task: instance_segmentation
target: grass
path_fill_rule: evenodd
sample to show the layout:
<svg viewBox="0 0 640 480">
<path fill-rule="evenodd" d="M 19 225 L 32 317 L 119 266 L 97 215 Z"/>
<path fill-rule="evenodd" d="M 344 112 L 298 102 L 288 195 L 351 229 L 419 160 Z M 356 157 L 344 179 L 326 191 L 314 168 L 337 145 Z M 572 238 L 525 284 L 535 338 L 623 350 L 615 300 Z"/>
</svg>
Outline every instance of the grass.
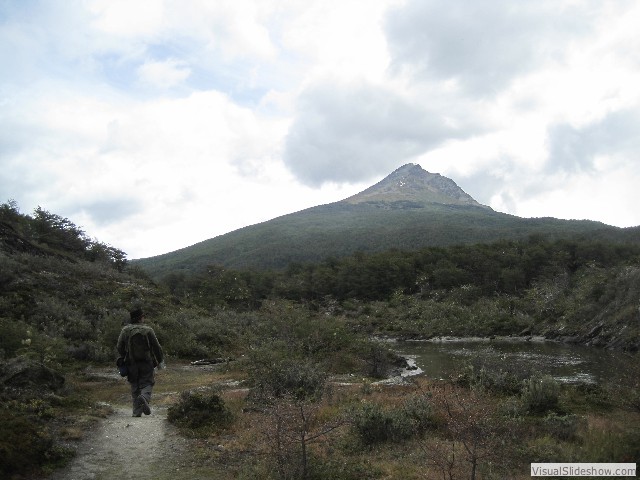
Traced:
<svg viewBox="0 0 640 480">
<path fill-rule="evenodd" d="M 559 396 L 561 408 L 548 412 L 526 412 L 519 394 L 458 385 L 445 381 L 432 381 L 423 377 L 414 377 L 411 383 L 383 385 L 362 376 L 330 377 L 321 399 L 301 401 L 281 399 L 269 405 L 252 403 L 248 396 L 243 363 L 197 367 L 184 360 L 172 360 L 156 377 L 152 406 L 169 407 L 180 401 L 181 393 L 187 391 L 216 392 L 235 420 L 222 428 L 178 429 L 186 439 L 188 447 L 181 459 L 180 474 L 198 478 L 276 479 L 281 478 L 300 478 L 301 458 L 305 458 L 308 478 L 347 479 L 444 478 L 469 478 L 474 461 L 467 454 L 474 430 L 483 433 L 474 449 L 477 475 L 484 479 L 529 478 L 529 464 L 534 461 L 635 462 L 640 456 L 640 412 L 621 401 L 608 388 L 561 386 Z M 25 407 L 39 414 L 56 417 L 56 437 L 67 445 L 82 441 L 85 432 L 113 413 L 116 406 L 129 404 L 129 385 L 115 371 L 115 367 L 95 366 L 69 375 L 65 394 L 53 403 L 27 403 Z M 395 422 L 396 433 L 372 442 L 363 442 L 355 426 L 356 414 L 366 405 L 375 405 L 382 414 L 368 419 L 372 422 Z M 303 416 L 308 440 L 303 453 L 300 435 Z M 57 459 L 59 467 L 69 457 L 61 454 Z"/>
</svg>

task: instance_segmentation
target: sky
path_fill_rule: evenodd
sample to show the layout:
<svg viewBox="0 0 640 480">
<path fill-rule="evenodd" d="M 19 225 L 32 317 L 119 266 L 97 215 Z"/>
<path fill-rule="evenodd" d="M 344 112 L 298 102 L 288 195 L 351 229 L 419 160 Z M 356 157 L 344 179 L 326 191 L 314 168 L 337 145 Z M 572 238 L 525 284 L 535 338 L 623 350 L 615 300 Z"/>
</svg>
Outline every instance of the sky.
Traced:
<svg viewBox="0 0 640 480">
<path fill-rule="evenodd" d="M 515 216 L 594 220 L 620 227 L 640 226 L 640 1 L 625 0 L 217 0 L 0 0 L 0 202 L 15 201 L 22 213 L 30 214 L 38 207 L 71 220 L 91 237 L 125 251 L 130 259 L 161 255 L 240 228 L 318 205 L 335 202 L 362 191 L 406 163 L 416 163 L 429 172 L 446 175 L 479 202 Z"/>
</svg>

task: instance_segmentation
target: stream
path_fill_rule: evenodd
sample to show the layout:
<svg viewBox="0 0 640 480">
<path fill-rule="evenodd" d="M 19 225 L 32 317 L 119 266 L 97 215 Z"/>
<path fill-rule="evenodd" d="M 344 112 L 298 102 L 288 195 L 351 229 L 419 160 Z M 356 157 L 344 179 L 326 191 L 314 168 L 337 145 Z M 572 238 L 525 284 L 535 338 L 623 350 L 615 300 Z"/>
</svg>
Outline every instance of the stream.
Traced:
<svg viewBox="0 0 640 480">
<path fill-rule="evenodd" d="M 476 366 L 484 365 L 489 368 L 498 368 L 528 374 L 549 374 L 561 383 L 598 383 L 615 380 L 616 375 L 624 374 L 630 362 L 638 362 L 638 357 L 599 348 L 565 344 L 541 339 L 528 340 L 508 338 L 490 339 L 467 339 L 445 338 L 436 340 L 422 341 L 402 341 L 394 342 L 393 349 L 410 360 L 418 369 L 411 373 L 421 373 L 431 378 L 443 379 L 460 372 L 465 365 L 472 364 Z"/>
</svg>

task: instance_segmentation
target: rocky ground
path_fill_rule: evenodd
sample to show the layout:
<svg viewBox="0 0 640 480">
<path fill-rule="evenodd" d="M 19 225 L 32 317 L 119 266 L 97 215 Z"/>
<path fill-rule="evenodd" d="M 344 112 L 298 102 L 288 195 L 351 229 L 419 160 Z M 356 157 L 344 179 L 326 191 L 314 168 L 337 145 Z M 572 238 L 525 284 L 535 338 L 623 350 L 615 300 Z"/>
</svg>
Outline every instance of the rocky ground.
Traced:
<svg viewBox="0 0 640 480">
<path fill-rule="evenodd" d="M 131 408 L 127 405 L 117 405 L 113 414 L 97 425 L 93 431 L 87 433 L 84 439 L 79 445 L 76 457 L 65 469 L 57 472 L 50 477 L 53 480 L 64 480 L 105 479 L 180 478 L 181 460 L 186 449 L 186 442 L 166 420 L 167 407 L 154 409 L 151 415 L 135 418 L 131 416 Z"/>
</svg>

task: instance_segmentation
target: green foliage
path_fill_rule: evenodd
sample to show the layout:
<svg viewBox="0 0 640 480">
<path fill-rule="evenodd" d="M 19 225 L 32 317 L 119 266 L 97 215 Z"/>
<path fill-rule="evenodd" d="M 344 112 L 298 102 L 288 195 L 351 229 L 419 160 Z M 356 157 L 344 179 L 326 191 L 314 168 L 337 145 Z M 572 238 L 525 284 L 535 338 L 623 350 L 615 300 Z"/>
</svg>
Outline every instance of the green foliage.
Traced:
<svg viewBox="0 0 640 480">
<path fill-rule="evenodd" d="M 382 378 L 388 375 L 389 372 L 397 361 L 400 360 L 395 353 L 392 352 L 390 348 L 382 343 L 373 341 L 362 341 L 360 345 L 361 356 L 367 365 L 366 374 L 374 378 Z"/>
<path fill-rule="evenodd" d="M 36 416 L 23 413 L 17 413 L 7 410 L 5 406 L 0 406 L 0 474 L 5 478 L 11 478 L 15 475 L 23 475 L 29 473 L 36 474 L 41 473 L 44 468 L 62 464 L 72 456 L 72 452 L 56 443 L 52 434 L 46 426 Z"/>
<path fill-rule="evenodd" d="M 276 345 L 271 345 L 251 352 L 249 356 L 249 378 L 252 385 L 251 398 L 259 402 L 264 402 L 274 398 L 288 396 L 298 400 L 308 400 L 319 399 L 324 391 L 327 375 L 321 366 L 311 360 L 288 357 L 284 351 Z"/>
<path fill-rule="evenodd" d="M 560 386 L 554 378 L 548 375 L 535 376 L 525 381 L 522 393 L 522 397 L 523 405 L 529 413 L 536 414 L 540 414 L 552 411 L 557 411 L 559 407 L 560 390 Z"/>
<path fill-rule="evenodd" d="M 400 409 L 387 409 L 378 403 L 366 402 L 359 406 L 352 414 L 352 425 L 355 435 L 364 446 L 371 446 L 387 442 L 396 442 L 408 439 L 415 433 L 413 427 L 412 419 Z"/>
<path fill-rule="evenodd" d="M 600 323 L 610 324 L 612 328 L 599 331 L 598 338 L 584 338 L 598 345 L 607 345 L 612 341 L 617 348 L 639 349 L 640 324 L 634 321 L 640 289 L 640 246 L 636 243 L 603 242 L 590 239 L 550 241 L 538 236 L 524 241 L 500 241 L 496 243 L 425 248 L 411 251 L 392 250 L 374 253 L 357 252 L 351 256 L 329 258 L 315 264 L 291 263 L 285 271 L 242 271 L 212 265 L 198 272 L 186 270 L 164 276 L 167 287 L 181 301 L 192 301 L 210 312 L 220 309 L 255 310 L 277 298 L 283 298 L 315 311 L 359 317 L 361 327 L 370 328 L 371 333 L 408 337 L 514 335 L 524 331 L 547 335 L 584 336 Z M 375 320 L 364 321 L 379 310 L 387 310 L 386 314 L 378 313 Z M 623 330 L 625 334 L 619 339 L 615 333 Z"/>
<path fill-rule="evenodd" d="M 370 462 L 364 459 L 350 459 L 346 462 L 343 458 L 331 456 L 327 458 L 317 459 L 311 464 L 310 472 L 308 476 L 309 480 L 317 479 L 318 480 L 362 480 L 382 478 L 384 473 L 378 468 L 372 466 Z"/>
<path fill-rule="evenodd" d="M 68 219 L 45 210 L 39 206 L 35 209 L 32 216 L 20 214 L 16 201 L 10 200 L 0 206 L 0 228 L 7 246 L 12 250 L 56 256 L 64 256 L 72 260 L 80 258 L 92 262 L 108 264 L 122 272 L 127 265 L 126 254 L 118 249 L 98 241 L 89 239 L 85 232 Z"/>
<path fill-rule="evenodd" d="M 439 422 L 431 398 L 426 395 L 413 395 L 406 399 L 402 407 L 402 414 L 408 418 L 412 425 L 413 432 L 416 434 L 421 434 L 438 426 Z"/>
<path fill-rule="evenodd" d="M 513 395 L 520 394 L 531 377 L 532 372 L 525 367 L 518 365 L 511 365 L 506 363 L 499 358 L 480 354 L 477 357 L 470 361 L 468 365 L 463 369 L 456 383 L 472 388 L 489 391 L 501 395 Z"/>
<path fill-rule="evenodd" d="M 433 405 L 429 397 L 422 395 L 412 395 L 402 404 L 398 406 L 386 406 L 373 402 L 365 402 L 354 408 L 350 416 L 351 420 L 352 430 L 362 445 L 370 447 L 379 444 L 389 442 L 402 442 L 436 427 L 438 423 Z"/>
<path fill-rule="evenodd" d="M 212 316 L 205 316 L 198 310 L 183 310 L 175 313 L 169 313 L 158 316 L 154 321 L 155 332 L 161 344 L 166 351 L 181 358 L 198 359 L 224 356 L 229 357 L 238 347 L 242 331 L 243 315 L 232 311 L 218 311 Z"/>
<path fill-rule="evenodd" d="M 640 428 L 637 423 L 630 422 L 620 431 L 613 431 L 609 429 L 589 429 L 582 438 L 582 442 L 575 454 L 576 461 L 585 462 L 601 462 L 605 463 L 614 462 L 636 462 L 640 455 Z"/>
<path fill-rule="evenodd" d="M 23 348 L 30 337 L 28 324 L 19 320 L 13 320 L 6 318 L 0 318 L 0 359 L 5 358 L 10 358 L 16 355 L 19 350 Z"/>
<path fill-rule="evenodd" d="M 201 429 L 218 430 L 226 428 L 234 421 L 234 417 L 232 413 L 227 407 L 223 399 L 217 394 L 213 392 L 191 392 L 187 391 L 182 393 L 178 403 L 169 407 L 168 412 L 168 421 L 182 427 L 192 429 Z"/>
<path fill-rule="evenodd" d="M 578 432 L 586 423 L 585 419 L 575 414 L 559 415 L 554 412 L 550 412 L 543 420 L 543 432 L 552 437 L 564 441 L 571 441 L 578 438 Z"/>
<path fill-rule="evenodd" d="M 550 218 L 524 219 L 481 208 L 431 204 L 410 208 L 389 204 L 353 204 L 340 202 L 309 209 L 238 230 L 171 253 L 137 261 L 152 274 L 155 279 L 174 271 L 201 272 L 207 265 L 216 264 L 235 269 L 253 268 L 263 270 L 275 269 L 284 270 L 292 263 L 304 264 L 319 263 L 328 258 L 345 258 L 358 252 L 373 253 L 394 249 L 412 250 L 435 246 L 470 245 L 493 242 L 504 239 L 512 241 L 529 241 L 533 247 L 540 246 L 540 238 L 578 240 L 584 238 L 617 243 L 638 241 L 638 231 L 634 229 L 621 229 L 590 221 L 569 221 Z M 527 257 L 528 273 L 535 275 L 546 267 L 544 245 Z M 574 249 L 572 259 L 581 255 L 591 255 L 595 250 Z M 517 287 L 518 276 L 510 279 L 505 275 L 506 288 Z M 489 278 L 497 279 L 500 273 L 486 271 Z M 508 260 L 509 251 L 502 257 Z M 457 279 L 454 268 L 453 282 Z M 360 280 L 366 281 L 365 276 L 359 276 Z"/>
</svg>

